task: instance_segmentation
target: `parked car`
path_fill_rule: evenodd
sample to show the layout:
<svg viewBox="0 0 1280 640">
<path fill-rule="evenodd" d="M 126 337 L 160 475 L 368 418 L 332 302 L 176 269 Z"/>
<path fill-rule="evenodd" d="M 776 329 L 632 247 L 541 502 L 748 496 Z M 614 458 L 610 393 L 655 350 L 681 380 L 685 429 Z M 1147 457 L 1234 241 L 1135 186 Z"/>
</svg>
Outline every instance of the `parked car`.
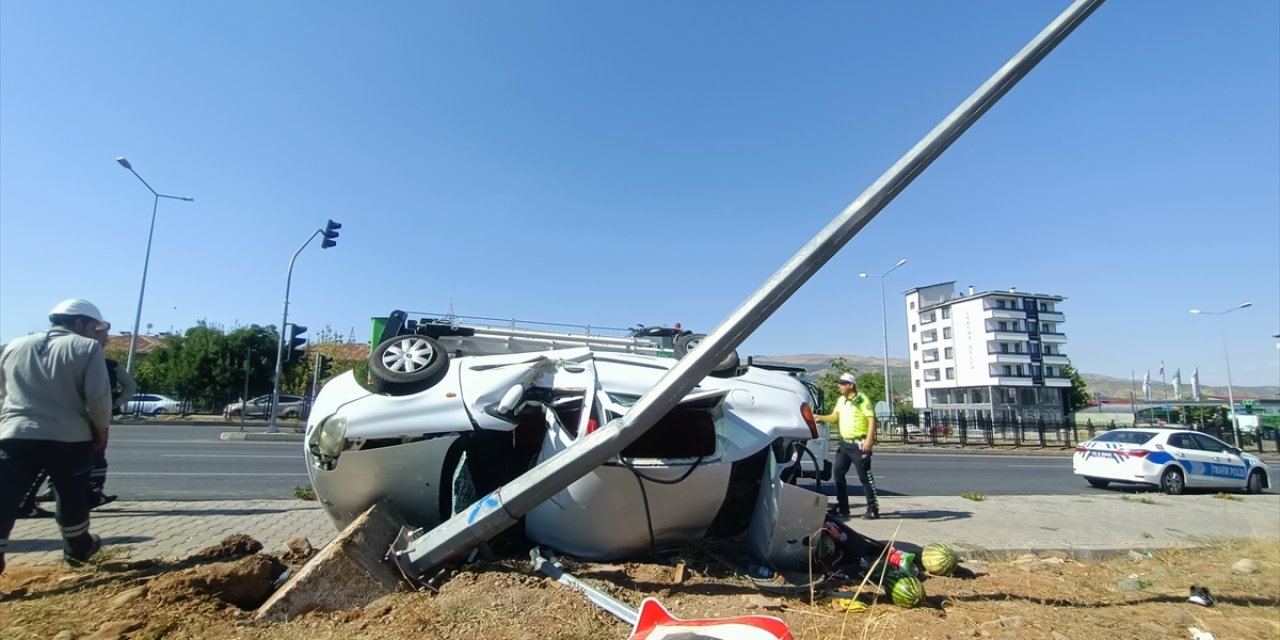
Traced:
<svg viewBox="0 0 1280 640">
<path fill-rule="evenodd" d="M 223 410 L 224 417 L 229 418 L 239 417 L 243 414 L 245 418 L 254 417 L 267 418 L 270 414 L 270 408 L 272 399 L 272 395 L 264 395 L 253 398 L 247 402 L 237 402 L 229 404 Z M 306 399 L 300 396 L 288 395 L 280 395 L 278 417 L 292 419 L 303 418 L 307 415 Z"/>
<path fill-rule="evenodd" d="M 137 394 L 123 406 L 122 413 L 127 414 L 158 415 L 171 414 L 186 414 L 191 412 L 190 402 L 183 402 L 160 394 Z"/>
<path fill-rule="evenodd" d="M 605 344 L 593 336 L 557 336 L 537 350 L 500 353 L 502 344 L 535 345 L 532 331 L 512 341 L 509 328 L 491 333 L 456 322 L 413 324 L 376 346 L 369 358 L 371 382 L 347 372 L 327 383 L 316 398 L 306 433 L 307 468 L 318 499 L 338 528 L 343 528 L 373 504 L 384 501 L 410 526 L 429 530 L 538 464 L 590 437 L 600 427 L 621 416 L 678 362 L 676 358 L 645 353 L 627 338 Z M 827 498 L 781 482 L 781 469 L 790 463 L 789 453 L 819 437 L 809 388 L 786 372 L 739 364 L 735 355 L 704 380 L 633 444 L 526 514 L 523 533 L 530 539 L 584 559 L 617 559 L 707 538 L 746 535 L 773 563 L 802 565 L 808 554 L 802 541 L 823 522 Z M 819 464 L 827 458 L 824 441 Z"/>
<path fill-rule="evenodd" d="M 1258 493 L 1271 486 L 1268 466 L 1259 458 L 1206 434 L 1187 430 L 1163 428 L 1127 428 L 1108 431 L 1078 446 L 1073 457 L 1073 470 L 1091 485 L 1100 488 L 1116 483 L 1153 485 L 1168 494 L 1178 495 L 1188 488 L 1242 489 L 1250 493 Z"/>
</svg>

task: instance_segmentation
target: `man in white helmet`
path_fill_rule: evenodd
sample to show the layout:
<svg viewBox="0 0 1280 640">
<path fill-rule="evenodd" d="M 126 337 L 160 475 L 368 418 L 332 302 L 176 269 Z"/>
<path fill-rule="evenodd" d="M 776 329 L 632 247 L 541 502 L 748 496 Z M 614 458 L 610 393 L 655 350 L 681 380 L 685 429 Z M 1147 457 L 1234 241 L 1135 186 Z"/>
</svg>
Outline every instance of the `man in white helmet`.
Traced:
<svg viewBox="0 0 1280 640">
<path fill-rule="evenodd" d="M 10 343 L 0 355 L 0 385 L 5 391 L 0 411 L 0 573 L 4 568 L 4 554 L 20 500 L 41 469 L 47 470 L 58 495 L 56 518 L 63 540 L 64 560 L 75 567 L 85 563 L 101 546 L 100 539 L 89 531 L 90 481 L 95 449 L 105 447 L 111 415 L 111 392 L 103 348 L 93 337 L 96 330 L 106 324 L 96 306 L 82 299 L 69 299 L 55 306 L 49 317 L 52 327 L 46 332 L 30 335 Z"/>
</svg>

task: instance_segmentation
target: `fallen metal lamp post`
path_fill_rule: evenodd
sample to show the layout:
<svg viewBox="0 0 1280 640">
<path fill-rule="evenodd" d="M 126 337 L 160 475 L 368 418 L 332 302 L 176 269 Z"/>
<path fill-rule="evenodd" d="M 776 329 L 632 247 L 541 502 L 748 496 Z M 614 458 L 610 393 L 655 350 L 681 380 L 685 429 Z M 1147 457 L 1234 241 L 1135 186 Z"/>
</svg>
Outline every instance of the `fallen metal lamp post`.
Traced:
<svg viewBox="0 0 1280 640">
<path fill-rule="evenodd" d="M 1102 4 L 1103 0 L 1077 0 L 1061 14 L 840 213 L 702 341 L 698 348 L 680 361 L 622 417 L 612 421 L 589 437 L 543 462 L 426 533 L 402 529 L 390 555 L 406 576 L 421 576 L 442 563 L 517 523 L 518 519 L 630 445 L 672 408 L 868 223 L 1040 61 Z"/>
</svg>

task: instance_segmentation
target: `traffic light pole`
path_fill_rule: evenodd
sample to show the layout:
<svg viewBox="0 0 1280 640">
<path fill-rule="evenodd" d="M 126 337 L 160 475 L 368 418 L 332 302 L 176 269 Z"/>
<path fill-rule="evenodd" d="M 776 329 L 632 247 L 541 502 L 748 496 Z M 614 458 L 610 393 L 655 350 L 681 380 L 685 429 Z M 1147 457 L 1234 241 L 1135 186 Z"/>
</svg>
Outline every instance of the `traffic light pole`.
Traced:
<svg viewBox="0 0 1280 640">
<path fill-rule="evenodd" d="M 292 272 L 296 259 L 315 237 L 321 234 L 323 230 L 317 229 L 299 248 L 292 257 L 289 263 L 283 309 L 282 321 L 279 331 L 279 339 L 273 381 L 272 399 L 269 420 L 266 433 L 279 433 L 277 421 L 282 368 L 288 322 L 288 311 Z"/>
</svg>

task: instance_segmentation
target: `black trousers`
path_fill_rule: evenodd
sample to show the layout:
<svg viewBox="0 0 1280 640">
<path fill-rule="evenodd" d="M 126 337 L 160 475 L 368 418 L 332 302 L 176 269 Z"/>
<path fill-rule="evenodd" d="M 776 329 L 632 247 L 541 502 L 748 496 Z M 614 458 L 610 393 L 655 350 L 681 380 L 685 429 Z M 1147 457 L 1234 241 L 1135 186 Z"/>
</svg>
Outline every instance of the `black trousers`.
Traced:
<svg viewBox="0 0 1280 640">
<path fill-rule="evenodd" d="M 79 558 L 92 548 L 93 542 L 89 534 L 90 478 L 94 464 L 94 445 L 89 441 L 70 443 L 44 440 L 0 439 L 0 566 L 14 525 L 18 506 L 42 469 L 47 470 L 57 496 L 55 519 L 63 539 L 64 553 Z"/>
<path fill-rule="evenodd" d="M 836 452 L 833 473 L 837 497 L 837 509 L 846 513 L 850 510 L 846 477 L 851 466 L 855 469 L 863 489 L 868 511 L 879 512 L 878 500 L 876 494 L 874 476 L 871 469 L 871 454 L 861 452 L 861 441 L 851 441 L 839 440 Z"/>
</svg>

